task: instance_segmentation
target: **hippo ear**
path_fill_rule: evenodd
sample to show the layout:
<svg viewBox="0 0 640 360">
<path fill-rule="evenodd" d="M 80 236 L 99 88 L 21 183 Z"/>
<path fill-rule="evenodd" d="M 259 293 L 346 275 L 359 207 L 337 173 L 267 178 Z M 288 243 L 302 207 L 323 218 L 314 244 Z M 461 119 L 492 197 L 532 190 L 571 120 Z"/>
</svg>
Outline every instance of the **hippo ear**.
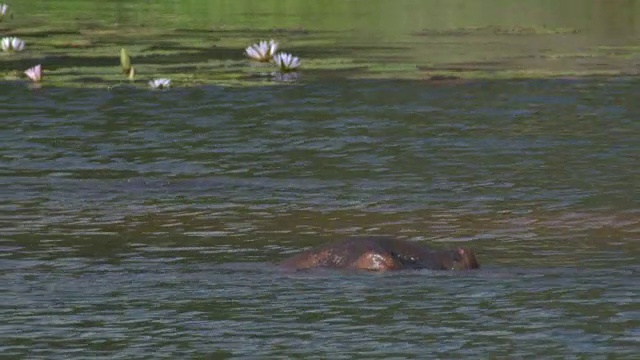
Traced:
<svg viewBox="0 0 640 360">
<path fill-rule="evenodd" d="M 453 248 L 455 249 L 450 249 L 449 252 L 450 256 L 453 261 L 457 262 L 462 260 L 462 257 L 459 250 L 461 249 L 457 248 Z"/>
<path fill-rule="evenodd" d="M 465 250 L 462 248 L 457 248 L 457 253 L 461 256 L 465 256 Z"/>
</svg>

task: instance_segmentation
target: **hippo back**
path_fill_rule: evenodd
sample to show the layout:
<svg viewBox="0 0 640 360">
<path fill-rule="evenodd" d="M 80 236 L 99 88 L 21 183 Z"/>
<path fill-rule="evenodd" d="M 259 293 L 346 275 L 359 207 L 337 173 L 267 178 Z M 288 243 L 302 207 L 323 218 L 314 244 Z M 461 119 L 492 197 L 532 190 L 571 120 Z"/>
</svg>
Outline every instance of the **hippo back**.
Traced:
<svg viewBox="0 0 640 360">
<path fill-rule="evenodd" d="M 319 267 L 334 268 L 362 268 L 366 256 L 371 257 L 376 254 L 385 257 L 387 253 L 378 243 L 369 239 L 351 238 L 344 241 L 334 242 L 304 251 L 287 259 L 280 263 L 280 267 L 296 269 L 299 270 Z M 387 258 L 387 262 L 396 266 L 393 259 Z"/>
<path fill-rule="evenodd" d="M 281 263 L 282 267 L 299 270 L 320 267 L 380 271 L 406 269 L 430 269 L 435 270 L 468 269 L 479 268 L 475 255 L 472 251 L 460 248 L 449 250 L 435 250 L 415 242 L 387 237 L 353 237 L 348 239 L 323 245 L 315 248 L 304 251 L 285 260 Z"/>
</svg>

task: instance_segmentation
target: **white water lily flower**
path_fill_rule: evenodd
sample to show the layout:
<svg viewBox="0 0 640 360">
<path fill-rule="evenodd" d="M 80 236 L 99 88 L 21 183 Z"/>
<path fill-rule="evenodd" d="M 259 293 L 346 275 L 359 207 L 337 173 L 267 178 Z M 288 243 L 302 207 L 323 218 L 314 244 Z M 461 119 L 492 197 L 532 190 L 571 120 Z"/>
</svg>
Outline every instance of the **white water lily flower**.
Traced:
<svg viewBox="0 0 640 360">
<path fill-rule="evenodd" d="M 1 39 L 1 46 L 3 51 L 9 51 L 11 48 L 11 38 L 7 37 Z"/>
<path fill-rule="evenodd" d="M 2 38 L 1 44 L 3 52 L 4 51 L 10 52 L 13 51 L 20 51 L 24 50 L 25 45 L 24 41 L 16 37 L 4 37 L 6 38 Z"/>
<path fill-rule="evenodd" d="M 262 62 L 266 62 L 270 61 L 273 57 L 278 48 L 278 43 L 273 40 L 268 41 L 261 41 L 246 48 L 245 52 L 247 56 L 254 60 Z"/>
<path fill-rule="evenodd" d="M 0 3 L 0 19 L 5 15 L 8 9 L 8 5 L 3 3 Z"/>
<path fill-rule="evenodd" d="M 161 78 L 160 79 L 156 79 L 149 81 L 149 86 L 153 89 L 162 90 L 170 88 L 171 84 L 171 79 Z"/>
<path fill-rule="evenodd" d="M 37 65 L 28 69 L 24 72 L 28 78 L 34 82 L 40 82 L 42 78 L 42 70 L 41 63 Z"/>
<path fill-rule="evenodd" d="M 279 66 L 281 71 L 286 72 L 295 71 L 300 65 L 300 61 L 298 57 L 295 57 L 290 54 L 286 53 L 279 53 L 274 56 L 274 62 Z"/>
<path fill-rule="evenodd" d="M 12 45 L 13 51 L 20 51 L 24 50 L 25 44 L 26 43 L 22 40 L 16 37 L 14 37 L 12 41 Z"/>
</svg>

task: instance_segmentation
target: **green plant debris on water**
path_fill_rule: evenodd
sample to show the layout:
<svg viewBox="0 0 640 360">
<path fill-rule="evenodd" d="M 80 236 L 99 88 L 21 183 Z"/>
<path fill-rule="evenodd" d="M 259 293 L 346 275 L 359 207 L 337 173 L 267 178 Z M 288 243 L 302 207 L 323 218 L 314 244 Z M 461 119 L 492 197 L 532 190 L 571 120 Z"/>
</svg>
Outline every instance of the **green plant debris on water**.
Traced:
<svg viewBox="0 0 640 360">
<path fill-rule="evenodd" d="M 566 50 L 561 44 L 582 41 L 568 38 L 580 36 L 580 31 L 572 28 L 537 26 L 472 26 L 447 29 L 426 29 L 416 32 L 407 32 L 400 42 L 364 40 L 356 36 L 345 39 L 344 32 L 332 32 L 295 28 L 284 28 L 267 31 L 223 24 L 204 27 L 116 26 L 104 21 L 69 23 L 69 28 L 43 25 L 41 17 L 31 24 L 24 14 L 21 21 L 3 21 L 0 30 L 1 37 L 18 37 L 25 41 L 25 50 L 0 54 L 0 78 L 5 81 L 26 80 L 25 70 L 40 63 L 46 75 L 45 86 L 80 87 L 113 87 L 121 84 L 144 86 L 152 79 L 167 78 L 172 80 L 171 87 L 212 85 L 227 86 L 278 85 L 273 74 L 278 68 L 269 54 L 270 64 L 251 61 L 246 52 L 247 47 L 261 40 L 273 39 L 278 42 L 279 49 L 301 59 L 300 79 L 313 79 L 338 76 L 349 79 L 399 79 L 422 80 L 431 78 L 490 79 L 622 75 L 634 73 L 633 61 L 637 59 L 639 49 L 638 45 L 622 46 L 574 46 Z M 527 49 L 524 42 L 535 43 L 539 37 L 552 38 L 557 37 L 556 46 L 550 49 L 541 45 L 539 51 Z"/>
</svg>

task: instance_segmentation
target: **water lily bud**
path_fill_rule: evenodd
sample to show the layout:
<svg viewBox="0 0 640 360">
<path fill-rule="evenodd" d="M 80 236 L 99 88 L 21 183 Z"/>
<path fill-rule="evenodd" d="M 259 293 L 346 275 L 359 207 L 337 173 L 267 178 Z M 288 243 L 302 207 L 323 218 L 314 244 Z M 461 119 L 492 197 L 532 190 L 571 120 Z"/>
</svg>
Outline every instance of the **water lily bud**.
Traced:
<svg viewBox="0 0 640 360">
<path fill-rule="evenodd" d="M 124 74 L 130 74 L 131 68 L 131 59 L 127 52 L 124 48 L 122 48 L 120 53 L 120 57 L 121 67 Z"/>
</svg>

